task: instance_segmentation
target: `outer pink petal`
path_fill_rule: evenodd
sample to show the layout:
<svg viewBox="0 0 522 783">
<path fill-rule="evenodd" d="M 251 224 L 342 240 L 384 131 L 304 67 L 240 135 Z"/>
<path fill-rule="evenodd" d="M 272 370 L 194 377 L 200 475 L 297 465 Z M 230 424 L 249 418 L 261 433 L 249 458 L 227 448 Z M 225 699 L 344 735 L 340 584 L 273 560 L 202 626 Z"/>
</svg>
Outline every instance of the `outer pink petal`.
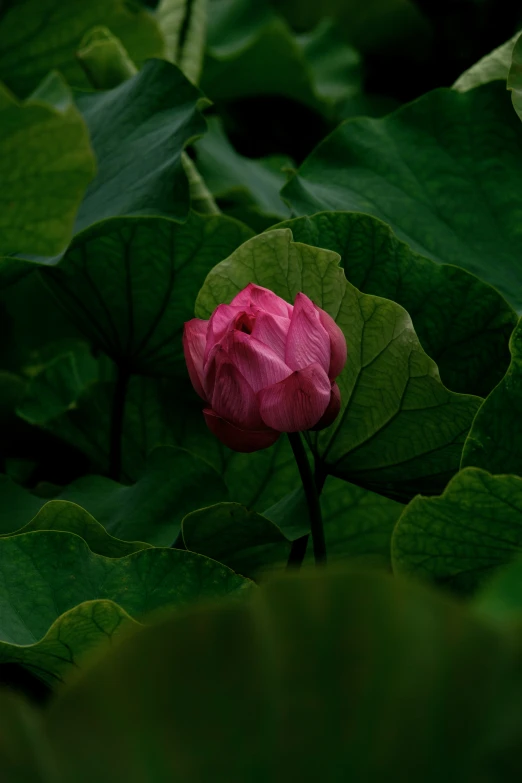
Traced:
<svg viewBox="0 0 522 783">
<path fill-rule="evenodd" d="M 318 312 L 321 323 L 329 335 L 330 343 L 330 366 L 328 372 L 330 379 L 333 380 L 340 374 L 344 367 L 347 359 L 347 347 L 345 338 L 343 332 L 330 315 L 320 308 L 315 306 Z"/>
<path fill-rule="evenodd" d="M 310 299 L 305 294 L 297 293 L 294 309 L 287 337 L 285 359 L 286 364 L 293 370 L 301 370 L 312 364 L 319 363 L 327 373 L 330 362 L 330 342 L 328 333 L 322 325 L 316 308 Z"/>
<path fill-rule="evenodd" d="M 220 416 L 238 427 L 255 430 L 265 428 L 259 412 L 259 405 L 256 395 L 247 381 L 224 352 L 219 352 L 216 358 L 216 368 L 211 402 L 213 411 Z"/>
<path fill-rule="evenodd" d="M 206 349 L 204 357 L 206 363 L 209 354 L 212 349 L 225 335 L 229 330 L 233 329 L 233 325 L 235 320 L 240 313 L 244 312 L 245 307 L 233 307 L 230 305 L 220 304 L 213 313 L 208 323 L 208 328 Z"/>
<path fill-rule="evenodd" d="M 248 453 L 267 448 L 274 444 L 279 437 L 280 433 L 270 429 L 254 431 L 244 430 L 235 426 L 219 416 L 213 411 L 209 409 L 204 409 L 204 415 L 207 425 L 211 431 L 224 445 L 231 449 L 239 452 Z"/>
<path fill-rule="evenodd" d="M 246 379 L 254 392 L 278 382 L 289 376 L 291 371 L 274 350 L 257 340 L 251 335 L 239 331 L 235 331 L 228 334 L 223 346 L 232 361 Z"/>
<path fill-rule="evenodd" d="M 230 305 L 246 307 L 254 306 L 271 314 L 284 317 L 291 317 L 293 309 L 291 305 L 268 289 L 252 283 L 249 283 L 244 289 L 235 296 Z"/>
<path fill-rule="evenodd" d="M 335 382 L 332 386 L 330 401 L 325 412 L 317 424 L 310 429 L 317 430 L 321 430 L 331 425 L 337 417 L 340 411 L 341 405 L 341 394 L 338 386 Z"/>
<path fill-rule="evenodd" d="M 183 338 L 183 348 L 186 362 L 190 378 L 193 386 L 198 395 L 207 401 L 203 386 L 203 365 L 207 331 L 209 322 L 196 318 L 189 321 L 184 324 Z"/>
<path fill-rule="evenodd" d="M 252 336 L 256 339 L 273 349 L 284 362 L 285 358 L 286 340 L 290 324 L 290 319 L 272 315 L 265 312 L 259 312 L 256 317 L 254 326 L 252 332 Z"/>
<path fill-rule="evenodd" d="M 302 370 L 295 372 L 284 380 L 268 388 L 262 389 L 258 394 L 261 416 L 266 425 L 281 432 L 295 432 L 309 429 L 318 423 L 324 414 L 329 404 L 331 396 L 331 384 L 324 369 L 316 363 Z"/>
</svg>

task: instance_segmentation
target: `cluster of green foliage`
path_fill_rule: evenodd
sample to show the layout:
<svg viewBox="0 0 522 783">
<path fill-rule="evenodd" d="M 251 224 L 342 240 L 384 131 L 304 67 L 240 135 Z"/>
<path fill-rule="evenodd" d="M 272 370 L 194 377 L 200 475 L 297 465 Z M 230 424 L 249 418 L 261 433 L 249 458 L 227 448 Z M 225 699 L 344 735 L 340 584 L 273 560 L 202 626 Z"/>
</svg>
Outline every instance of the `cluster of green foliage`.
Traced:
<svg viewBox="0 0 522 783">
<path fill-rule="evenodd" d="M 516 781 L 522 734 L 522 327 L 522 45 L 516 35 L 472 66 L 473 56 L 485 55 L 472 35 L 466 71 L 453 83 L 408 102 L 374 78 L 384 55 L 393 63 L 400 53 L 422 72 L 422 55 L 445 40 L 440 18 L 430 19 L 429 3 L 392 0 L 355 1 L 251 0 L 8 0 L 0 5 L 0 601 L 0 702 L 0 780 L 4 783 L 341 780 Z M 231 453 L 208 432 L 188 377 L 181 344 L 183 324 L 195 315 L 204 319 L 251 281 L 292 302 L 301 290 L 334 318 L 345 334 L 349 358 L 341 376 L 342 412 L 328 430 L 307 434 L 307 449 L 320 474 L 329 568 L 312 571 L 310 552 L 300 575 L 284 571 L 293 542 L 310 532 L 302 488 L 287 440 L 254 454 Z"/>
</svg>

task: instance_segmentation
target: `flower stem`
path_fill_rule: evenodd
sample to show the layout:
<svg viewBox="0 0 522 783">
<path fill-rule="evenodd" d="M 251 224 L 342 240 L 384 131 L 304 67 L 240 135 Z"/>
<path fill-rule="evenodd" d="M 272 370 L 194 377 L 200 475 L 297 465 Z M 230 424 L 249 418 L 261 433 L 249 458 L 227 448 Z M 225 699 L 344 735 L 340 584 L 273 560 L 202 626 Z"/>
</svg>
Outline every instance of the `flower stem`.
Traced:
<svg viewBox="0 0 522 783">
<path fill-rule="evenodd" d="M 316 565 L 322 565 L 326 564 L 326 548 L 319 496 L 316 484 L 301 437 L 300 433 L 287 433 L 299 471 L 308 507 L 314 554 Z M 293 542 L 291 556 L 295 546 L 297 550 L 297 542 Z"/>
<path fill-rule="evenodd" d="M 122 446 L 123 430 L 125 407 L 128 384 L 130 376 L 126 368 L 119 366 L 117 372 L 116 386 L 114 392 L 111 422 L 110 443 L 109 476 L 116 481 L 121 481 L 122 455 Z"/>
</svg>

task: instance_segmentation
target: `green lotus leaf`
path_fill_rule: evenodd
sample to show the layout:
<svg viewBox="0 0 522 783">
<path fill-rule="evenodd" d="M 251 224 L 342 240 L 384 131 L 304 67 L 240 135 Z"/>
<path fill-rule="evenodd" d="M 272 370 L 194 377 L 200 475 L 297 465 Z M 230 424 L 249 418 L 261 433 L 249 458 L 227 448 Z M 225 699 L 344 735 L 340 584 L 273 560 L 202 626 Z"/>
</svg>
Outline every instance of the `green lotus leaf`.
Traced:
<svg viewBox="0 0 522 783">
<path fill-rule="evenodd" d="M 219 303 L 231 301 L 235 294 L 250 282 L 265 286 L 291 303 L 301 290 L 335 319 L 346 337 L 349 358 L 338 380 L 342 401 L 341 414 L 330 427 L 309 437 L 312 449 L 330 474 L 396 499 L 408 499 L 420 490 L 431 494 L 439 492 L 458 469 L 463 442 L 480 402 L 479 398 L 451 393 L 441 383 L 436 365 L 423 351 L 406 310 L 394 302 L 359 292 L 344 276 L 337 253 L 294 242 L 290 229 L 279 229 L 258 236 L 248 241 L 210 272 L 198 296 L 195 310 L 200 317 L 207 318 Z"/>
</svg>

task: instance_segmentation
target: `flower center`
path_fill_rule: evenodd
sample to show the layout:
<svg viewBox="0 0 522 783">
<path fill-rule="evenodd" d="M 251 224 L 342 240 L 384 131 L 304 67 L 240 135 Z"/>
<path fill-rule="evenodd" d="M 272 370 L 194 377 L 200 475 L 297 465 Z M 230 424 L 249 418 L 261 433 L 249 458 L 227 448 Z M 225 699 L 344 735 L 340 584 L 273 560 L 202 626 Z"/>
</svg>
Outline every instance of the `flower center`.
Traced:
<svg viewBox="0 0 522 783">
<path fill-rule="evenodd" d="M 243 312 L 236 317 L 234 325 L 235 330 L 243 332 L 247 334 L 251 334 L 254 326 L 255 320 L 255 316 L 249 313 Z"/>
</svg>

